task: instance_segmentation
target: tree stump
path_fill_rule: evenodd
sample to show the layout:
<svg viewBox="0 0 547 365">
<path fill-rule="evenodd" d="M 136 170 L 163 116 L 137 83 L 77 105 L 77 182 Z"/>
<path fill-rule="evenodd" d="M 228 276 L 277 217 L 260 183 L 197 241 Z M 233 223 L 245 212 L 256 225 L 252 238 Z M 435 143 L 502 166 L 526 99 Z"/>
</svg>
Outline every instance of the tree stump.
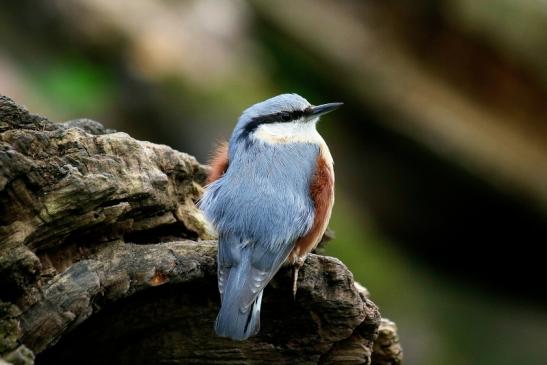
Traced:
<svg viewBox="0 0 547 365">
<path fill-rule="evenodd" d="M 56 123 L 30 113 L 6 97 L 0 97 L 0 364 L 136 364 L 177 363 L 185 364 L 332 363 L 368 364 L 399 364 L 402 356 L 395 332 L 385 331 L 386 336 L 377 339 L 381 317 L 376 305 L 369 299 L 366 290 L 355 284 L 351 273 L 338 259 L 312 254 L 300 272 L 297 299 L 292 298 L 290 270 L 284 267 L 265 290 L 262 315 L 262 328 L 259 335 L 241 343 L 214 336 L 213 324 L 220 303 L 216 283 L 216 240 L 195 204 L 200 197 L 207 170 L 191 156 L 166 146 L 135 140 L 127 134 L 106 129 L 99 123 L 85 119 Z M 399 349 L 387 355 L 386 348 Z M 381 352 L 372 356 L 373 348 Z"/>
</svg>

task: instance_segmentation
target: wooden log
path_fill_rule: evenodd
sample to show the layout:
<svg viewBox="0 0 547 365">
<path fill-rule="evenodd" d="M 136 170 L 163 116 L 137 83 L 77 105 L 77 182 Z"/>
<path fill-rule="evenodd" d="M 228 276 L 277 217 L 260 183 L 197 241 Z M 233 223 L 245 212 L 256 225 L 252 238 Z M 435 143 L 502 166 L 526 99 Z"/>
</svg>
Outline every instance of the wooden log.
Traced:
<svg viewBox="0 0 547 365">
<path fill-rule="evenodd" d="M 207 170 L 192 157 L 165 146 L 135 140 L 126 134 L 108 130 L 95 121 L 79 120 L 58 124 L 31 114 L 6 97 L 0 97 L 0 360 L 11 364 L 78 364 L 229 363 L 370 363 L 381 317 L 365 289 L 355 284 L 351 273 L 338 259 L 312 254 L 301 271 L 297 298 L 292 298 L 290 270 L 283 268 L 266 290 L 263 304 L 262 329 L 259 335 L 247 341 L 238 342 L 216 337 L 212 329 L 219 303 L 216 281 L 216 243 L 214 235 L 194 203 L 199 199 Z"/>
</svg>

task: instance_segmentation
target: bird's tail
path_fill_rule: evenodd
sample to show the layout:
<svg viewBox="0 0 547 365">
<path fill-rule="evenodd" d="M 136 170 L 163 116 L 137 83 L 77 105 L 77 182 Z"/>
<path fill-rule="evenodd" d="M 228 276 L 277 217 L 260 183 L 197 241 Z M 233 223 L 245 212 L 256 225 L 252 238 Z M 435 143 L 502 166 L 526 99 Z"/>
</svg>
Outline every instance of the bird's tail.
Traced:
<svg viewBox="0 0 547 365">
<path fill-rule="evenodd" d="M 223 304 L 215 322 L 215 331 L 218 336 L 230 338 L 234 340 L 241 341 L 246 339 L 258 333 L 260 328 L 260 309 L 263 292 L 260 292 L 258 296 L 247 311 L 243 312 L 240 308 L 229 306 Z"/>
<path fill-rule="evenodd" d="M 263 291 L 260 291 L 252 303 L 245 303 L 244 298 L 249 296 L 244 292 L 248 290 L 247 279 L 250 275 L 250 265 L 249 260 L 244 260 L 238 265 L 230 268 L 231 271 L 227 277 L 224 293 L 222 297 L 222 303 L 221 308 L 215 322 L 215 332 L 222 337 L 227 337 L 239 341 L 244 340 L 258 333 L 260 326 L 260 311 Z"/>
</svg>

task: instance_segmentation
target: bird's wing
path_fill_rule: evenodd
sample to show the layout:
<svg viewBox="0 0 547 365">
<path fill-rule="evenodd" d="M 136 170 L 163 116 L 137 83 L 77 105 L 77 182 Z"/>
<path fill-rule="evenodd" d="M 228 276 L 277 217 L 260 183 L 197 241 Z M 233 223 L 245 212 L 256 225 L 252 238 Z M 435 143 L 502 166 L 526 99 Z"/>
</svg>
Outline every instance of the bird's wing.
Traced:
<svg viewBox="0 0 547 365">
<path fill-rule="evenodd" d="M 289 258 L 289 262 L 294 263 L 300 257 L 304 257 L 315 248 L 320 241 L 327 227 L 331 214 L 334 201 L 334 173 L 332 161 L 324 156 L 323 154 L 319 154 L 317 161 L 317 167 L 314 176 L 310 185 L 310 195 L 314 204 L 315 215 L 313 224 L 309 231 L 297 241 Z"/>
<path fill-rule="evenodd" d="M 228 142 L 224 141 L 225 142 L 220 143 L 217 148 L 209 162 L 210 170 L 207 180 L 207 185 L 219 179 L 227 170 L 229 165 L 228 148 Z"/>
<path fill-rule="evenodd" d="M 277 247 L 271 247 L 259 245 L 255 246 L 252 253 L 250 273 L 246 277 L 246 281 L 244 285 L 244 289 L 240 292 L 242 306 L 241 310 L 246 311 L 260 293 L 273 278 L 287 259 L 295 243 L 287 242 Z"/>
<path fill-rule="evenodd" d="M 221 300 L 223 299 L 226 285 L 228 281 L 230 274 L 230 269 L 234 266 L 235 262 L 230 251 L 230 242 L 227 242 L 226 238 L 221 235 L 218 242 L 217 267 L 217 275 L 218 287 L 221 298 Z"/>
</svg>

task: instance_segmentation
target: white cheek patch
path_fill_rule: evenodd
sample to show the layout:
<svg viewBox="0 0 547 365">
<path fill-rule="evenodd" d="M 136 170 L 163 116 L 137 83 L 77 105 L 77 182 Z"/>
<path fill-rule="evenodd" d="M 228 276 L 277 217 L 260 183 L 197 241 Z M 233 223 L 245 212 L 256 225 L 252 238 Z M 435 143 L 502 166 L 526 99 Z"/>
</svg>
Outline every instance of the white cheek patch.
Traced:
<svg viewBox="0 0 547 365">
<path fill-rule="evenodd" d="M 269 123 L 260 125 L 254 133 L 254 137 L 269 143 L 317 143 L 321 144 L 324 143 L 323 139 L 316 130 L 316 124 L 318 119 L 304 122 L 300 121 L 282 123 Z"/>
</svg>

